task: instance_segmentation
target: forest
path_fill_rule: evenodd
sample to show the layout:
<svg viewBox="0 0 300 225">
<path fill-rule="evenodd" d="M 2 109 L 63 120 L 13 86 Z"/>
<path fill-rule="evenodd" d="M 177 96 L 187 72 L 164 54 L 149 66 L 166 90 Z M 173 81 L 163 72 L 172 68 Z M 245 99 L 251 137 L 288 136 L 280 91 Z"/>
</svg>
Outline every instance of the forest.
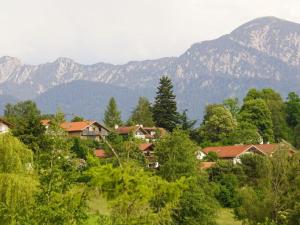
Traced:
<svg viewBox="0 0 300 225">
<path fill-rule="evenodd" d="M 51 225 L 74 225 L 79 224 L 98 225 L 210 225 L 233 224 L 260 225 L 300 225 L 300 152 L 296 149 L 300 149 L 300 97 L 292 91 L 285 100 L 273 89 L 250 89 L 242 101 L 236 98 L 225 99 L 220 103 L 207 105 L 202 121 L 190 120 L 187 110 L 178 111 L 172 81 L 164 75 L 160 80 L 153 104 L 145 96 L 140 98 L 128 121 L 122 121 L 121 112 L 115 99 L 111 97 L 106 109 L 103 122 L 111 131 L 107 137 L 98 141 L 71 137 L 59 125 L 66 120 L 65 113 L 58 109 L 55 114 L 43 114 L 32 100 L 6 105 L 3 119 L 13 125 L 9 133 L 0 134 L 0 224 L 7 225 Z M 142 124 L 149 127 L 154 126 L 164 128 L 168 134 L 155 141 L 154 154 L 160 165 L 158 169 L 149 168 L 145 155 L 137 148 L 141 141 L 131 135 L 124 137 L 113 131 L 116 125 L 128 125 Z M 210 146 L 220 146 L 263 143 L 278 143 L 278 150 L 270 157 L 254 154 L 242 155 L 240 163 L 219 159 L 217 154 L 209 154 L 200 161 L 194 156 L 198 150 Z M 110 157 L 99 159 L 94 154 L 94 148 L 103 147 Z M 202 161 L 215 162 L 214 166 L 204 170 L 199 166 Z M 229 212 L 233 223 L 220 219 L 221 212 Z M 47 128 L 40 122 L 48 118 L 51 122 Z M 78 115 L 71 121 L 81 121 L 86 120 Z M 295 154 L 288 154 L 287 149 L 295 149 Z"/>
</svg>

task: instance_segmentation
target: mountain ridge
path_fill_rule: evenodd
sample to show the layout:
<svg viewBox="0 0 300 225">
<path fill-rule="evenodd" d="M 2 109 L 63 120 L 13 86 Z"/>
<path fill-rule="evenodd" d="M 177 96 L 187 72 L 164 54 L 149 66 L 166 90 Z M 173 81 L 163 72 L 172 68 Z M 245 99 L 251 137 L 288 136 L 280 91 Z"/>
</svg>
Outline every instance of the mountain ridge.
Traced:
<svg viewBox="0 0 300 225">
<path fill-rule="evenodd" d="M 134 61 L 119 65 L 101 62 L 88 65 L 80 64 L 69 58 L 61 57 L 52 62 L 38 65 L 26 65 L 16 58 L 6 56 L 0 58 L 0 94 L 10 95 L 19 99 L 31 99 L 40 98 L 49 91 L 54 88 L 77 81 L 85 81 L 94 82 L 100 85 L 113 85 L 116 89 L 120 87 L 143 94 L 143 90 L 147 90 L 145 95 L 151 99 L 155 93 L 155 89 L 161 76 L 167 74 L 173 81 L 180 109 L 189 109 L 192 117 L 197 118 L 202 114 L 205 104 L 221 101 L 225 97 L 236 96 L 241 98 L 249 87 L 276 87 L 284 96 L 290 91 L 299 91 L 300 77 L 300 24 L 295 23 L 273 17 L 261 17 L 248 22 L 235 29 L 230 33 L 213 40 L 195 43 L 183 53 L 176 57 L 165 57 L 157 59 Z M 191 105 L 190 100 L 196 101 Z M 102 105 L 98 107 L 106 107 Z"/>
</svg>

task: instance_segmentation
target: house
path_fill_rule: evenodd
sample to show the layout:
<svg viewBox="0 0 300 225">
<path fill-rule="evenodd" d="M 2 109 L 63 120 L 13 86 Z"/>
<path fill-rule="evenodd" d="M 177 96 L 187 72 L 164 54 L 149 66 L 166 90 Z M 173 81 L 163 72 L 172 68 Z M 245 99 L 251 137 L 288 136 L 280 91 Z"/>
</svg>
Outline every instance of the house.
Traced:
<svg viewBox="0 0 300 225">
<path fill-rule="evenodd" d="M 144 129 L 142 125 L 137 125 L 133 126 L 121 126 L 123 127 L 115 126 L 115 128 L 116 132 L 120 135 L 125 136 L 127 137 L 131 135 L 136 138 L 140 139 L 149 140 L 150 134 Z"/>
<path fill-rule="evenodd" d="M 215 166 L 216 164 L 216 162 L 201 162 L 199 165 L 200 169 L 205 170 L 209 169 Z"/>
<path fill-rule="evenodd" d="M 11 124 L 3 119 L 1 117 L 0 119 L 0 134 L 3 133 L 5 133 L 9 131 L 10 129 L 11 127 L 12 129 L 12 124 Z"/>
<path fill-rule="evenodd" d="M 92 121 L 86 120 L 87 121 L 73 122 L 64 122 L 60 125 L 62 129 L 64 129 L 67 133 L 68 131 L 69 136 L 74 137 L 79 137 L 82 139 L 86 139 L 99 140 L 103 137 L 104 138 L 108 135 L 109 131 L 109 129 L 108 129 L 96 121 Z M 42 120 L 41 122 L 46 128 L 46 130 L 49 126 L 51 120 Z"/>
<path fill-rule="evenodd" d="M 205 148 L 201 151 L 205 154 L 207 154 L 210 152 L 215 152 L 221 160 L 222 159 L 227 160 L 231 160 L 235 163 L 239 163 L 240 162 L 240 158 L 242 155 L 249 154 L 256 154 L 269 156 L 271 157 L 274 152 L 279 148 L 279 144 L 262 144 L 258 145 L 242 145 L 228 146 L 208 147 Z M 290 149 L 288 153 L 293 154 L 294 150 Z"/>
<path fill-rule="evenodd" d="M 94 153 L 97 158 L 102 158 L 100 159 L 107 158 L 108 157 L 104 149 L 96 149 L 94 152 Z"/>
<path fill-rule="evenodd" d="M 158 127 L 143 127 L 144 130 L 148 132 L 149 135 L 150 133 L 149 139 L 155 140 L 164 136 L 168 133 L 167 132 L 164 128 Z"/>
</svg>

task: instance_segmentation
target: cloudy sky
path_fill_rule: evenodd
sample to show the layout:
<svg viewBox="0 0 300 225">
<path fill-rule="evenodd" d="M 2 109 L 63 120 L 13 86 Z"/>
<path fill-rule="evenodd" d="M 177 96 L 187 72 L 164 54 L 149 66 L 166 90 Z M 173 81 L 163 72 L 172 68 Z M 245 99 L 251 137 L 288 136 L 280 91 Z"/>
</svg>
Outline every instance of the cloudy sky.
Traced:
<svg viewBox="0 0 300 225">
<path fill-rule="evenodd" d="M 69 57 L 81 63 L 89 64 L 101 61 L 118 64 L 130 61 L 157 58 L 167 56 L 176 56 L 182 53 L 193 43 L 216 38 L 223 34 L 228 33 L 241 24 L 255 18 L 265 16 L 274 16 L 300 23 L 300 0 L 158 0 L 18 0 L 0 0 L 0 56 L 7 55 L 18 57 L 25 63 L 35 64 L 53 61 L 58 57 Z"/>
</svg>

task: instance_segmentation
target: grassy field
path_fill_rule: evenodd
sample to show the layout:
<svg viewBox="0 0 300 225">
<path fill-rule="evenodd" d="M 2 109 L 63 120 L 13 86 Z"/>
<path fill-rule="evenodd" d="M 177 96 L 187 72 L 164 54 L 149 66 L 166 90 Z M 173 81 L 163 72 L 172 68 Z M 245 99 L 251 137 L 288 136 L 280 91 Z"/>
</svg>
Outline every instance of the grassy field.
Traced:
<svg viewBox="0 0 300 225">
<path fill-rule="evenodd" d="M 226 209 L 224 208 L 220 210 L 218 214 L 217 223 L 220 225 L 242 225 L 242 222 L 234 219 L 234 216 L 231 210 L 230 209 Z"/>
<path fill-rule="evenodd" d="M 102 213 L 100 214 L 107 215 L 109 214 L 107 203 L 103 197 L 99 196 L 94 196 L 88 205 L 91 210 L 91 212 L 88 221 L 87 225 L 93 225 L 97 224 L 97 218 L 98 220 L 97 214 Z M 234 216 L 232 210 L 223 208 L 222 207 L 219 211 L 218 216 L 216 220 L 218 225 L 242 225 L 242 222 L 234 219 Z"/>
<path fill-rule="evenodd" d="M 98 224 L 97 222 L 98 218 L 97 214 L 101 213 L 103 215 L 108 215 L 109 213 L 109 212 L 108 208 L 107 203 L 104 198 L 98 195 L 95 195 L 92 199 L 88 204 L 88 205 L 91 210 L 91 214 L 90 212 L 89 218 L 87 222 L 87 225 L 93 225 Z"/>
</svg>

